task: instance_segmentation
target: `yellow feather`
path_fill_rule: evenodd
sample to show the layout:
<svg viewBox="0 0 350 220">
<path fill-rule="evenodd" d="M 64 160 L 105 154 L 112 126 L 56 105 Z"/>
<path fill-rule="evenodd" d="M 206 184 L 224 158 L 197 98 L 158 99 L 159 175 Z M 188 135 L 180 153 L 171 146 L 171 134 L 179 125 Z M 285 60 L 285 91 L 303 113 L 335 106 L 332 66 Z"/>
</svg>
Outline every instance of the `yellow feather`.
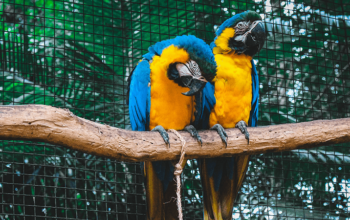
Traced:
<svg viewBox="0 0 350 220">
<path fill-rule="evenodd" d="M 170 64 L 176 62 L 186 63 L 189 59 L 189 54 L 183 49 L 178 48 L 172 45 L 163 50 L 161 56 L 154 56 L 153 61 L 150 65 L 151 71 L 151 97 L 150 120 L 149 128 L 152 129 L 157 125 L 161 125 L 166 129 L 170 129 L 181 130 L 185 128 L 185 126 L 189 125 L 193 119 L 194 105 L 193 97 L 190 97 L 180 94 L 188 91 L 188 88 L 181 87 L 167 77 L 167 71 Z"/>
<path fill-rule="evenodd" d="M 213 53 L 216 54 L 227 54 L 231 52 L 232 50 L 229 46 L 229 39 L 233 37 L 235 33 L 235 30 L 232 28 L 226 28 L 217 38 L 214 43 L 215 43 L 216 47 L 213 48 Z"/>
<path fill-rule="evenodd" d="M 248 124 L 250 113 L 252 96 L 251 61 L 252 57 L 243 54 L 239 55 L 233 53 L 229 54 L 216 54 L 215 59 L 217 63 L 217 75 L 214 80 L 215 84 L 215 90 L 216 104 L 210 116 L 210 127 L 218 123 L 222 125 L 225 128 L 234 128 L 237 122 L 243 120 Z"/>
</svg>

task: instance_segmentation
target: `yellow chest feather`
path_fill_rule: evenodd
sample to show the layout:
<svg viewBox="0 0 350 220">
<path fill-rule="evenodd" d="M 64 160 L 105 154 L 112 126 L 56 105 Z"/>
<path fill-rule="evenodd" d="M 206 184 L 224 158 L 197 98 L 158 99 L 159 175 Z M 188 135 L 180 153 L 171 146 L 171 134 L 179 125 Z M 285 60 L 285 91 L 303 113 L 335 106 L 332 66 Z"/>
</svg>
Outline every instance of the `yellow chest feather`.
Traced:
<svg viewBox="0 0 350 220">
<path fill-rule="evenodd" d="M 151 65 L 151 96 L 150 119 L 150 123 L 149 128 L 150 130 L 159 125 L 163 126 L 166 129 L 182 130 L 194 120 L 194 98 L 180 94 L 188 91 L 188 88 L 181 87 L 167 77 L 167 70 L 170 63 L 179 62 L 185 63 L 189 58 L 187 52 L 174 46 L 171 46 L 163 50 L 161 56 L 154 56 Z"/>
<path fill-rule="evenodd" d="M 215 81 L 215 93 L 216 103 L 210 116 L 210 127 L 218 123 L 222 125 L 225 128 L 231 128 L 235 127 L 236 123 L 242 120 L 248 124 L 250 113 L 252 96 L 251 61 L 251 57 L 245 55 L 229 54 L 216 54 L 215 59 L 217 63 L 217 75 Z"/>
</svg>

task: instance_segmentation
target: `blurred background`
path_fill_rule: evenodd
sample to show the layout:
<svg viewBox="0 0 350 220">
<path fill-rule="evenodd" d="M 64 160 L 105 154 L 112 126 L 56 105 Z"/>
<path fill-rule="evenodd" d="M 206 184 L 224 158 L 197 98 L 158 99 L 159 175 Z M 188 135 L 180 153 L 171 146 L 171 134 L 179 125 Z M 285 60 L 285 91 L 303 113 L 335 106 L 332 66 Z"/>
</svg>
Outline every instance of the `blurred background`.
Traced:
<svg viewBox="0 0 350 220">
<path fill-rule="evenodd" d="M 265 46 L 255 58 L 260 80 L 259 126 L 350 117 L 350 39 L 350 3 L 346 0 L 284 0 L 194 0 L 190 1 L 126 0 L 2 0 L 0 5 L 0 101 L 2 105 L 42 104 L 68 109 L 78 116 L 101 123 L 121 128 L 130 129 L 127 106 L 125 102 L 127 79 L 134 66 L 154 43 L 180 35 L 192 34 L 210 43 L 214 38 L 214 32 L 222 22 L 231 16 L 246 10 L 254 10 L 263 17 L 268 35 Z M 0 141 L 0 219 L 126 219 L 130 220 L 145 219 L 146 208 L 143 182 L 139 163 L 129 163 L 93 156 L 61 147 L 37 142 L 21 141 Z M 233 219 L 289 219 L 329 219 L 350 220 L 350 149 L 348 143 L 313 149 L 257 155 L 252 157 L 244 183 L 234 208 Z M 184 172 L 182 198 L 185 219 L 203 219 L 202 190 L 196 161 L 190 160 Z"/>
</svg>

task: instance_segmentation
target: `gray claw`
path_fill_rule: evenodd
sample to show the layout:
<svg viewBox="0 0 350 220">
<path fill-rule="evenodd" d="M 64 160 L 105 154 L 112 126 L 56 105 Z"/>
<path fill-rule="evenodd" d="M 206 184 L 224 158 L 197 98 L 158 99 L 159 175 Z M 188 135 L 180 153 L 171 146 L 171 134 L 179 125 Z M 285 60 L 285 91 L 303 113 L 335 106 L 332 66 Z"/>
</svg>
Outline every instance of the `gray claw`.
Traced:
<svg viewBox="0 0 350 220">
<path fill-rule="evenodd" d="M 152 131 L 156 131 L 159 132 L 165 142 L 169 147 L 170 149 L 170 145 L 168 133 L 166 131 L 161 125 L 156 126 L 154 129 L 150 130 Z"/>
<path fill-rule="evenodd" d="M 240 129 L 240 131 L 244 134 L 246 139 L 247 139 L 249 145 L 249 132 L 247 130 L 247 124 L 243 121 L 239 121 L 236 125 L 235 127 Z"/>
<path fill-rule="evenodd" d="M 201 138 L 198 133 L 196 129 L 193 125 L 189 125 L 185 127 L 184 130 L 190 133 L 192 137 L 196 138 L 199 143 L 200 141 L 200 143 L 202 147 L 202 142 Z"/>
<path fill-rule="evenodd" d="M 223 127 L 219 124 L 215 124 L 214 126 L 209 129 L 212 130 L 216 130 L 218 133 L 220 137 L 225 144 L 226 149 L 227 147 L 227 139 L 228 137 Z"/>
</svg>

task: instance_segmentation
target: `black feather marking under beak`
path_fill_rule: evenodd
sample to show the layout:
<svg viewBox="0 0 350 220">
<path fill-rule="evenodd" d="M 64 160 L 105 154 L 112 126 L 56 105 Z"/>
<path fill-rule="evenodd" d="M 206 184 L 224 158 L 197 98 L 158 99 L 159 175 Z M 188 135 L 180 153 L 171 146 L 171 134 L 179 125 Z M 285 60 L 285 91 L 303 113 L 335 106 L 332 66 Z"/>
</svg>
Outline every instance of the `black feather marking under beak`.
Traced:
<svg viewBox="0 0 350 220">
<path fill-rule="evenodd" d="M 176 68 L 179 74 L 181 80 L 183 84 L 184 85 L 190 89 L 190 91 L 181 94 L 188 96 L 196 95 L 195 94 L 203 89 L 207 82 L 207 80 L 203 77 L 198 65 L 195 61 L 191 60 L 190 60 L 184 64 L 182 63 L 178 63 L 176 64 Z"/>
<path fill-rule="evenodd" d="M 188 96 L 192 96 L 196 94 L 196 93 L 200 91 L 205 87 L 206 83 L 206 82 L 196 79 L 193 79 L 189 87 L 190 89 L 190 91 L 183 93 L 181 94 Z"/>
</svg>

